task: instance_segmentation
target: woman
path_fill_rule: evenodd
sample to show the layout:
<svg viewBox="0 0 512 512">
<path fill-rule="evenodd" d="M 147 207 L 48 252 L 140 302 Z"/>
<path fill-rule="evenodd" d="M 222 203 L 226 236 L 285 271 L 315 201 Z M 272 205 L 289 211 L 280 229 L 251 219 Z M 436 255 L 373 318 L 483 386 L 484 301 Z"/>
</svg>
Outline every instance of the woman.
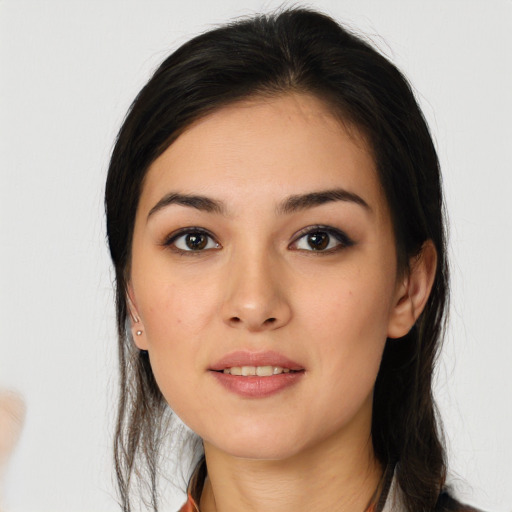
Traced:
<svg viewBox="0 0 512 512">
<path fill-rule="evenodd" d="M 191 478 L 185 510 L 218 511 L 261 510 L 411 511 L 466 510 L 445 493 L 445 459 L 431 391 L 433 366 L 443 331 L 448 294 L 442 194 L 437 156 L 423 116 L 403 75 L 374 49 L 322 14 L 299 8 L 237 22 L 196 37 L 171 54 L 136 98 L 122 127 L 112 156 L 106 188 L 107 229 L 117 283 L 117 311 L 121 372 L 121 395 L 115 445 L 118 481 L 124 510 L 129 510 L 132 475 L 148 474 L 153 509 L 158 511 L 157 464 L 162 454 L 168 416 L 178 415 L 200 438 L 205 452 Z"/>
</svg>

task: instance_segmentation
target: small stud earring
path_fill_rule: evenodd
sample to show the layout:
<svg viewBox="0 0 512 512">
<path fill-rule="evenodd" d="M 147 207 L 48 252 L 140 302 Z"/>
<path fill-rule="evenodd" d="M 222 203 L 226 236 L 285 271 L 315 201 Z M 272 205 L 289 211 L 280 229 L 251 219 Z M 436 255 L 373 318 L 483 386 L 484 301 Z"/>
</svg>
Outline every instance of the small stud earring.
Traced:
<svg viewBox="0 0 512 512">
<path fill-rule="evenodd" d="M 136 333 L 137 336 L 143 335 L 142 334 L 143 331 L 141 330 L 137 330 Z"/>
</svg>

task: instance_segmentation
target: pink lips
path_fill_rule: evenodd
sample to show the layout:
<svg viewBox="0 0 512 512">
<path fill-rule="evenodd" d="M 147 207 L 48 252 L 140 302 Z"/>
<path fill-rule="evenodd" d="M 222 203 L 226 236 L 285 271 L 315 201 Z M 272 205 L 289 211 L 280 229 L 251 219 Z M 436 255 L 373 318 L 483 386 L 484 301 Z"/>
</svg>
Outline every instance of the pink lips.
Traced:
<svg viewBox="0 0 512 512">
<path fill-rule="evenodd" d="M 256 353 L 244 351 L 238 351 L 227 355 L 212 365 L 210 369 L 213 377 L 228 390 L 243 397 L 252 398 L 261 398 L 270 396 L 291 386 L 299 382 L 304 374 L 304 367 L 276 352 L 271 351 Z M 293 370 L 293 372 L 274 375 L 265 377 L 255 376 L 239 376 L 223 373 L 223 369 L 234 367 L 242 367 L 244 366 L 276 366 Z"/>
<path fill-rule="evenodd" d="M 238 366 L 277 366 L 290 369 L 291 370 L 303 370 L 304 368 L 299 364 L 274 351 L 269 351 L 256 353 L 245 351 L 237 351 L 227 355 L 212 365 L 210 369 L 216 371 L 221 371 L 227 368 Z"/>
</svg>

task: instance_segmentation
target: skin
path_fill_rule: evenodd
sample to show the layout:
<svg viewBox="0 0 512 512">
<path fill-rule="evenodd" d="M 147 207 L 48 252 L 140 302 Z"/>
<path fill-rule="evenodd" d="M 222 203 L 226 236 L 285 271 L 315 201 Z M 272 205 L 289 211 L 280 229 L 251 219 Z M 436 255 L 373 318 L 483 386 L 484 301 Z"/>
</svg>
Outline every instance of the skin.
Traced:
<svg viewBox="0 0 512 512">
<path fill-rule="evenodd" d="M 0 510 L 3 510 L 2 505 L 2 494 L 3 482 L 10 458 L 17 444 L 24 421 L 26 409 L 23 398 L 17 393 L 11 391 L 0 389 Z"/>
<path fill-rule="evenodd" d="M 398 272 L 394 236 L 388 207 L 379 182 L 372 154 L 362 134 L 332 117 L 323 101 L 308 95 L 290 94 L 273 98 L 255 98 L 223 108 L 193 124 L 149 167 L 136 215 L 128 292 L 133 316 L 133 334 L 138 347 L 148 351 L 155 378 L 170 407 L 203 439 L 209 474 L 201 500 L 201 511 L 259 511 L 364 510 L 383 472 L 374 457 L 370 434 L 373 388 L 387 337 L 403 337 L 418 317 L 429 294 L 435 268 L 435 251 L 429 243 L 408 273 Z M 216 361 L 235 350 L 261 351 L 274 350 L 299 363 L 305 372 L 296 384 L 266 398 L 242 398 L 221 386 L 209 370 Z M 341 188 L 361 198 L 367 206 L 351 200 L 339 200 L 284 213 L 279 206 L 291 196 Z M 168 193 L 201 195 L 222 202 L 225 212 L 219 213 L 173 203 L 149 213 Z M 341 243 L 331 234 L 327 251 L 313 250 L 303 230 L 316 224 L 343 231 L 352 243 Z M 186 227 L 201 227 L 213 235 L 205 249 L 187 252 L 184 236 L 166 244 L 175 232 Z"/>
</svg>

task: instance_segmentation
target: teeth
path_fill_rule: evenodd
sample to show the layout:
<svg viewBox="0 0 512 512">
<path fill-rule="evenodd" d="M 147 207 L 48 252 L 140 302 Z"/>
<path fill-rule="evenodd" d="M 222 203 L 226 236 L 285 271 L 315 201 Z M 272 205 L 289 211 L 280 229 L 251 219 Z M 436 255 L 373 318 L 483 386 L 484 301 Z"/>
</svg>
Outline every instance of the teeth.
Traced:
<svg viewBox="0 0 512 512">
<path fill-rule="evenodd" d="M 261 376 L 270 376 L 274 374 L 273 371 L 273 367 L 271 366 L 262 366 L 260 367 L 256 367 L 256 375 Z"/>
<path fill-rule="evenodd" d="M 244 366 L 242 367 L 233 367 L 224 369 L 222 373 L 238 376 L 269 376 L 276 375 L 284 373 L 290 373 L 291 370 L 288 368 L 284 368 L 277 366 Z"/>
<path fill-rule="evenodd" d="M 247 376 L 254 375 L 256 374 L 255 367 L 244 366 L 241 368 L 242 372 L 242 376 Z"/>
</svg>

